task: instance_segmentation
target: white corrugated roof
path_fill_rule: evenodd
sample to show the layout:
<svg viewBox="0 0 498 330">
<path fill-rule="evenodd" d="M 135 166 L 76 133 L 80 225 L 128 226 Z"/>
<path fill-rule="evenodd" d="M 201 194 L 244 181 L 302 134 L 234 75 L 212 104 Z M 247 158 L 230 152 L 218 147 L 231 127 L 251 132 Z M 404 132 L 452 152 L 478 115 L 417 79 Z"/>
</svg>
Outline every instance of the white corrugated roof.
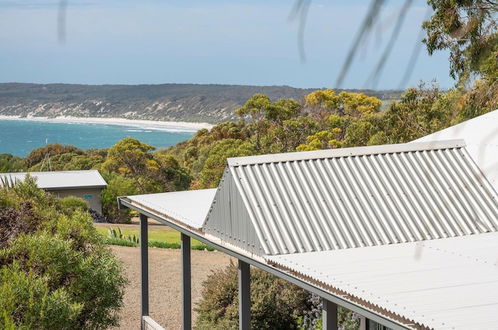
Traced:
<svg viewBox="0 0 498 330">
<path fill-rule="evenodd" d="M 101 188 L 108 185 L 97 170 L 82 170 L 80 171 L 62 171 L 40 172 L 29 172 L 31 177 L 36 178 L 37 186 L 43 189 L 53 190 L 62 189 L 93 188 Z M 26 176 L 27 172 L 20 172 L 18 173 L 0 173 L 0 177 L 9 180 L 24 180 Z"/>
<path fill-rule="evenodd" d="M 229 180 L 233 180 L 243 200 L 264 251 L 266 255 L 328 250 L 418 241 L 480 233 L 498 230 L 498 198 L 464 148 L 463 141 L 447 141 L 437 143 L 403 144 L 316 151 L 309 152 L 234 158 L 228 160 L 230 173 Z M 246 244 L 249 240 L 241 236 L 239 244 Z M 221 226 L 228 230 L 234 227 Z"/>
<path fill-rule="evenodd" d="M 461 237 L 392 245 L 341 250 L 291 254 L 267 257 L 269 262 L 304 279 L 321 287 L 342 295 L 380 314 L 394 313 L 398 315 L 391 318 L 404 319 L 405 323 L 412 321 L 434 329 L 496 329 L 498 324 L 498 233 L 489 233 Z"/>
<path fill-rule="evenodd" d="M 466 143 L 468 152 L 498 192 L 498 109 L 488 113 L 448 128 L 426 136 L 414 141 L 415 142 L 429 142 L 452 139 L 463 139 Z"/>
<path fill-rule="evenodd" d="M 192 228 L 197 229 L 201 228 L 204 221 L 208 213 L 217 189 L 204 189 L 198 190 L 152 194 L 129 196 L 126 197 L 130 202 L 143 208 L 148 211 L 182 223 Z"/>
<path fill-rule="evenodd" d="M 413 329 L 494 329 L 498 323 L 498 201 L 496 192 L 466 150 L 463 141 L 430 142 L 248 157 L 230 159 L 225 175 L 218 189 L 125 197 L 129 206 L 190 229 L 225 248 L 258 260 L 265 257 L 267 262 L 290 275 L 352 303 Z M 253 241 L 251 235 L 255 236 L 262 249 Z M 211 214 L 216 220 L 209 221 Z M 215 212 L 216 207 L 224 212 Z"/>
</svg>

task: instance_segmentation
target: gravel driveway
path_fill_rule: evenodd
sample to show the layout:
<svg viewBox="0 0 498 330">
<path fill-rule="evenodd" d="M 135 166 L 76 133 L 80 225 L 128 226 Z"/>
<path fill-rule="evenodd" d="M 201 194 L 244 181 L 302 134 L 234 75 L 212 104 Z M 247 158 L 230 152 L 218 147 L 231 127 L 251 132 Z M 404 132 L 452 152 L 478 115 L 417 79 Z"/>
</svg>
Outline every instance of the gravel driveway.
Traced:
<svg viewBox="0 0 498 330">
<path fill-rule="evenodd" d="M 149 248 L 149 255 L 150 316 L 166 329 L 181 329 L 181 265 L 179 249 L 163 249 Z M 124 300 L 124 306 L 121 311 L 120 327 L 115 329 L 139 329 L 140 321 L 140 261 L 139 248 L 115 246 L 111 246 L 112 251 L 124 262 L 127 277 L 130 282 L 126 290 Z M 223 268 L 229 264 L 230 258 L 225 254 L 215 251 L 200 251 L 192 250 L 192 291 L 193 307 L 200 298 L 202 287 L 202 283 L 213 270 Z M 196 313 L 193 312 L 193 319 L 195 323 Z"/>
</svg>

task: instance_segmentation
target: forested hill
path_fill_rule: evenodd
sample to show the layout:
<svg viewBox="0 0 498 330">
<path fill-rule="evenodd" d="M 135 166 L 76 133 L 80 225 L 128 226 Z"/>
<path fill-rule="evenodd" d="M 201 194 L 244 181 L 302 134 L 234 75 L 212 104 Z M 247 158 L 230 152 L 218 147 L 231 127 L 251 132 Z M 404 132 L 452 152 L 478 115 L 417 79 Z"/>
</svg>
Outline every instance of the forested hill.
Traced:
<svg viewBox="0 0 498 330">
<path fill-rule="evenodd" d="M 144 85 L 92 85 L 3 83 L 0 86 L 0 115 L 9 115 L 55 117 L 61 116 L 96 117 L 118 117 L 122 118 L 176 121 L 209 122 L 213 123 L 235 119 L 234 110 L 242 106 L 247 99 L 254 94 L 259 93 L 266 94 L 273 100 L 280 98 L 292 98 L 299 100 L 315 89 L 304 89 L 285 86 L 256 86 L 222 85 L 178 84 Z M 383 100 L 398 99 L 401 93 L 396 91 L 349 90 L 377 97 Z"/>
</svg>

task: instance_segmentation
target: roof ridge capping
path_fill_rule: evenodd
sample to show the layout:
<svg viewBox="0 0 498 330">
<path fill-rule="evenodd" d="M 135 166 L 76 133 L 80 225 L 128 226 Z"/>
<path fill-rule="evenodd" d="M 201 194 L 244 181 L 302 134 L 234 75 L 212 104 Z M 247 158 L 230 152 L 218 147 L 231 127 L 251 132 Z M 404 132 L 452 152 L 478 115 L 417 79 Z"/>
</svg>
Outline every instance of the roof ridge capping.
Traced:
<svg viewBox="0 0 498 330">
<path fill-rule="evenodd" d="M 273 154 L 228 158 L 227 160 L 228 166 L 241 166 L 245 165 L 269 163 L 280 162 L 319 159 L 344 157 L 396 153 L 423 151 L 456 148 L 461 148 L 466 146 L 464 139 L 457 139 L 455 140 L 445 140 L 439 141 L 393 144 L 357 147 L 347 148 L 329 149 L 313 151 L 296 152 Z"/>
</svg>

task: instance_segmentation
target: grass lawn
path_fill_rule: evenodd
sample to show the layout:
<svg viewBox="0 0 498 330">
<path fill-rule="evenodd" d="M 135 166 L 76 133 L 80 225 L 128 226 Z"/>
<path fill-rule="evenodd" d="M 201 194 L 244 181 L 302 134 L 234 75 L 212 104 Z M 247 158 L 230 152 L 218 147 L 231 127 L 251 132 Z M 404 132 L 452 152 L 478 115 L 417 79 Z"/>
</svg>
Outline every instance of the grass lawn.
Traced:
<svg viewBox="0 0 498 330">
<path fill-rule="evenodd" d="M 179 232 L 175 230 L 165 227 L 167 228 L 161 229 L 155 229 L 149 228 L 148 232 L 148 236 L 149 240 L 153 240 L 170 243 L 180 243 L 181 241 Z M 108 235 L 108 229 L 111 228 L 115 229 L 120 228 L 124 236 L 130 236 L 135 235 L 138 239 L 139 235 L 139 229 L 137 228 L 120 227 L 118 223 L 114 226 L 108 227 L 104 227 L 96 226 L 97 231 L 106 237 L 110 236 Z M 198 246 L 202 244 L 198 241 L 192 238 L 191 243 L 192 246 Z"/>
</svg>

